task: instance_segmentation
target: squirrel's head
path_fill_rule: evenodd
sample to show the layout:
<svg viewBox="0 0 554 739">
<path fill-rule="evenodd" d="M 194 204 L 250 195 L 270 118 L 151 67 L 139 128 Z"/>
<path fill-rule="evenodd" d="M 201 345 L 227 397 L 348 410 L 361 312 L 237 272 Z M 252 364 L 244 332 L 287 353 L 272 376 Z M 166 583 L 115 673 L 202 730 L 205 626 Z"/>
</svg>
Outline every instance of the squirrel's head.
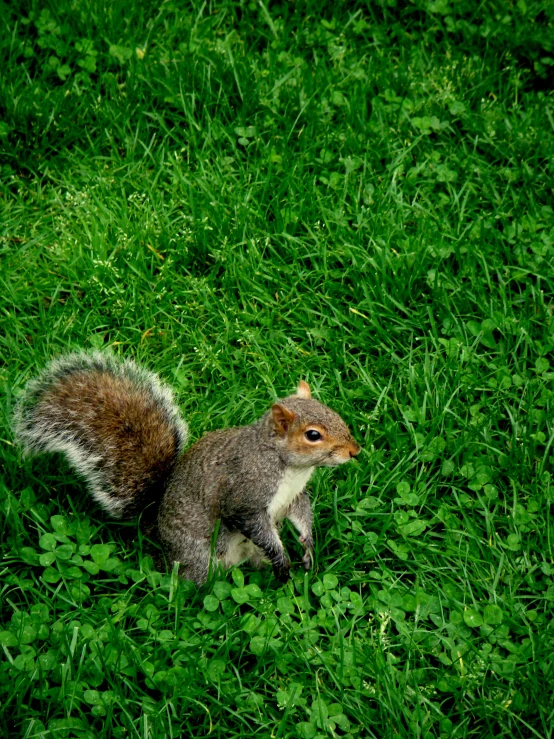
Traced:
<svg viewBox="0 0 554 739">
<path fill-rule="evenodd" d="M 346 424 L 336 412 L 312 398 L 309 386 L 306 382 L 302 381 L 298 384 L 297 393 L 280 400 L 273 405 L 270 412 L 274 433 L 279 446 L 289 465 L 296 467 L 325 466 L 335 466 L 343 463 L 358 455 L 361 449 L 352 436 Z"/>
</svg>

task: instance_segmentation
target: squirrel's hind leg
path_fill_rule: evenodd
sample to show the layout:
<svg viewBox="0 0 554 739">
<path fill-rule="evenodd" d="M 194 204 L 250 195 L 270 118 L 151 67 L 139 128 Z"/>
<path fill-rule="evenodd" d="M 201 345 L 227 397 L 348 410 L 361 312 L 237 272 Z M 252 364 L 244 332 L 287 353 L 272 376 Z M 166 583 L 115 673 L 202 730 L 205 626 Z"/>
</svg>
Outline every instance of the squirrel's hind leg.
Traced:
<svg viewBox="0 0 554 739">
<path fill-rule="evenodd" d="M 179 540 L 175 542 L 170 542 L 164 541 L 164 551 L 168 566 L 171 568 L 172 563 L 176 561 L 180 563 L 179 570 L 179 576 L 184 579 L 193 581 L 198 586 L 203 585 L 206 581 L 208 577 L 210 569 L 210 542 L 205 539 L 196 538 L 183 531 L 179 531 Z"/>
</svg>

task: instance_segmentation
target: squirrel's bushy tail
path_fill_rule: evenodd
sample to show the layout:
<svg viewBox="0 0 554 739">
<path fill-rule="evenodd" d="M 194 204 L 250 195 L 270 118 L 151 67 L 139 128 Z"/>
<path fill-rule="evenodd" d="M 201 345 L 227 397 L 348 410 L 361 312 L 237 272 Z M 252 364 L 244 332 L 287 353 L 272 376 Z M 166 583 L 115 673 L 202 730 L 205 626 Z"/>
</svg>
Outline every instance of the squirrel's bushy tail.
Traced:
<svg viewBox="0 0 554 739">
<path fill-rule="evenodd" d="M 131 360 L 119 361 L 113 357 L 97 352 L 72 354 L 51 362 L 40 375 L 29 383 L 15 412 L 15 434 L 27 453 L 44 452 L 63 452 L 79 473 L 87 479 L 93 497 L 116 518 L 129 518 L 139 513 L 151 503 L 159 503 L 166 481 L 182 451 L 187 439 L 187 428 L 174 401 L 171 389 L 161 383 L 157 376 L 140 368 Z"/>
</svg>

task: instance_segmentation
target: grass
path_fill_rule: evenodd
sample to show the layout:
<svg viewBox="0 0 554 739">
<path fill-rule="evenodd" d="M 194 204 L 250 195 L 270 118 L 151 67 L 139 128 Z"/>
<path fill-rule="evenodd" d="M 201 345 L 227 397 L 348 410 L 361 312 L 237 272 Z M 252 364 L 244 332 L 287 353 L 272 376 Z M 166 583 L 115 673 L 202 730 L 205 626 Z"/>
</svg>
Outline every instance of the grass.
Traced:
<svg viewBox="0 0 554 739">
<path fill-rule="evenodd" d="M 430 2 L 173 2 L 77 0 L 5 3 L 0 51 L 1 210 L 0 228 L 2 437 L 1 514 L 0 730 L 5 737 L 291 737 L 552 738 L 554 721 L 553 391 L 554 183 L 553 11 L 550 1 Z M 357 462 L 337 471 L 319 471 L 310 485 L 316 513 L 316 570 L 304 577 L 293 533 L 284 536 L 296 566 L 293 582 L 281 587 L 268 572 L 232 571 L 199 591 L 152 566 L 155 543 L 144 540 L 136 525 L 119 525 L 103 515 L 85 494 L 83 484 L 59 458 L 22 459 L 12 440 L 9 416 L 25 382 L 51 357 L 79 347 L 104 348 L 136 358 L 173 385 L 195 440 L 211 429 L 251 422 L 304 377 L 319 398 L 342 413 L 365 450 Z"/>
</svg>

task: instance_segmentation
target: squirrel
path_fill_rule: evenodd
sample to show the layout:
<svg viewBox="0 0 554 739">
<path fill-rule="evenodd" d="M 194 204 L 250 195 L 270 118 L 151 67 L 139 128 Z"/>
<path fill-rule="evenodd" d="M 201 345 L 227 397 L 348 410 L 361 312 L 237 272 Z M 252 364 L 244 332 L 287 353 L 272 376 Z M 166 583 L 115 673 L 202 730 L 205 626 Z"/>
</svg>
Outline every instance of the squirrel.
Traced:
<svg viewBox="0 0 554 739">
<path fill-rule="evenodd" d="M 15 411 L 15 435 L 26 453 L 63 452 L 76 470 L 85 478 L 93 498 L 112 516 L 126 521 L 140 515 L 150 506 L 157 518 L 157 534 L 168 562 L 179 562 L 179 575 L 200 585 L 205 583 L 214 564 L 213 555 L 226 568 L 247 560 L 256 568 L 269 561 L 278 580 L 287 581 L 291 565 L 279 534 L 280 523 L 287 518 L 297 530 L 304 550 L 303 565 L 307 570 L 313 565 L 312 508 L 305 487 L 315 467 L 339 466 L 361 452 L 343 419 L 335 412 L 311 397 L 309 385 L 301 380 L 295 394 L 276 401 L 260 419 L 249 425 L 210 432 L 185 451 L 188 429 L 174 400 L 172 390 L 155 375 L 129 359 L 120 361 L 111 355 L 98 352 L 80 352 L 54 360 L 25 389 Z"/>
</svg>

